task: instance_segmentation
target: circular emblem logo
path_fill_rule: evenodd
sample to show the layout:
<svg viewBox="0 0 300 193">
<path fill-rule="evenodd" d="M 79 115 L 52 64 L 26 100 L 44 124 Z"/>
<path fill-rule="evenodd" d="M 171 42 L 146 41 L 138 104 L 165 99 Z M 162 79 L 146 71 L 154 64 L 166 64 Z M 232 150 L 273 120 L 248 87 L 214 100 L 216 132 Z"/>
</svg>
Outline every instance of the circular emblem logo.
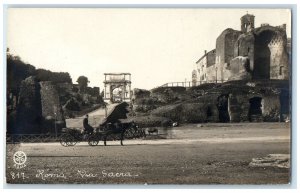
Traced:
<svg viewBox="0 0 300 193">
<path fill-rule="evenodd" d="M 27 158 L 26 154 L 22 151 L 17 151 L 13 156 L 13 160 L 15 164 L 15 166 L 17 169 L 24 168 L 26 166 L 25 163 L 27 159 Z"/>
</svg>

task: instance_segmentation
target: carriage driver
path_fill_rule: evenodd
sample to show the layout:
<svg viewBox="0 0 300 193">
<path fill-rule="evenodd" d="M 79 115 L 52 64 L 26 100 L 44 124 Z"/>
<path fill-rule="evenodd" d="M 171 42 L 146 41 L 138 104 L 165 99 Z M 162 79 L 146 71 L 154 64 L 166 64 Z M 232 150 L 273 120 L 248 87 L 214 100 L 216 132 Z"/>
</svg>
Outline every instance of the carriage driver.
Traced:
<svg viewBox="0 0 300 193">
<path fill-rule="evenodd" d="M 88 120 L 88 114 L 87 114 L 84 119 L 83 121 L 84 133 L 88 134 L 92 134 L 94 129 L 93 127 L 89 125 Z"/>
</svg>

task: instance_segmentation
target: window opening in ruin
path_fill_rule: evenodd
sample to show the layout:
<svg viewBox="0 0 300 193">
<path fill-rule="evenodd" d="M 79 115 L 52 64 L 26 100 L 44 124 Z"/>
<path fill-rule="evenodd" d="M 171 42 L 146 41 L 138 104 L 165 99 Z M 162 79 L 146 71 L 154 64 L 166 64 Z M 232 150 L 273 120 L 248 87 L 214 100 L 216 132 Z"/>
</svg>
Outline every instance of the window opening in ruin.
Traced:
<svg viewBox="0 0 300 193">
<path fill-rule="evenodd" d="M 283 73 L 283 68 L 285 67 L 281 66 L 280 65 L 279 74 L 280 75 L 284 74 Z"/>
<path fill-rule="evenodd" d="M 262 98 L 260 97 L 254 97 L 249 100 L 250 105 L 249 110 L 249 121 L 252 121 L 257 122 L 261 120 L 262 118 Z"/>
</svg>

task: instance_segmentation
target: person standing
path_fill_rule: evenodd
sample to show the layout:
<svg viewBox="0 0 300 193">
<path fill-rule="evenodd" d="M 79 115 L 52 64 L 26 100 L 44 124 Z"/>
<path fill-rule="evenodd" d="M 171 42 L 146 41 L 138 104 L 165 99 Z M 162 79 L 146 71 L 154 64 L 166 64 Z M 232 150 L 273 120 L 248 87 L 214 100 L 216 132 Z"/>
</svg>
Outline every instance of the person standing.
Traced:
<svg viewBox="0 0 300 193">
<path fill-rule="evenodd" d="M 88 114 L 87 114 L 84 119 L 83 121 L 84 133 L 91 134 L 92 134 L 94 129 L 93 128 L 93 127 L 89 125 L 88 120 L 88 116 L 89 118 Z"/>
</svg>

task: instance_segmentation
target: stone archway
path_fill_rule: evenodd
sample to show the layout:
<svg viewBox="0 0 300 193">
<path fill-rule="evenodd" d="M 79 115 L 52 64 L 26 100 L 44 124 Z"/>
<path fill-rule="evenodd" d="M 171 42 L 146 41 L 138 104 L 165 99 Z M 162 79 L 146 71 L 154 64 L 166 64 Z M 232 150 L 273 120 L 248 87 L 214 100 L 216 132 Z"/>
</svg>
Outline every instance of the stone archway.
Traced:
<svg viewBox="0 0 300 193">
<path fill-rule="evenodd" d="M 254 50 L 254 60 L 253 79 L 288 79 L 288 54 L 286 48 L 287 40 L 285 31 L 278 28 L 270 27 L 264 27 L 259 30 L 255 33 Z"/>
<path fill-rule="evenodd" d="M 230 119 L 228 109 L 228 95 L 222 95 L 218 97 L 218 105 L 217 105 L 219 113 L 219 121 L 225 123 L 230 121 Z"/>
<path fill-rule="evenodd" d="M 270 41 L 271 42 L 275 35 L 274 31 L 269 30 L 265 30 L 258 35 L 255 40 L 255 46 L 254 51 L 255 49 L 254 56 L 254 61 L 253 78 L 256 79 L 269 79 L 270 77 L 270 71 L 271 55 L 271 51 L 269 45 Z"/>
<path fill-rule="evenodd" d="M 262 98 L 260 97 L 254 97 L 249 99 L 249 104 L 250 102 L 248 117 L 249 115 L 249 121 L 252 122 L 259 122 L 263 121 L 262 118 Z"/>
<path fill-rule="evenodd" d="M 122 85 L 117 85 L 119 86 L 112 86 L 111 89 L 111 98 L 110 100 L 114 103 L 122 102 L 123 100 L 123 90 L 122 86 L 123 87 Z"/>
<path fill-rule="evenodd" d="M 129 73 L 105 73 L 104 90 L 104 101 L 113 103 L 127 101 L 125 102 L 130 102 L 132 97 L 131 88 L 131 74 Z"/>
</svg>

